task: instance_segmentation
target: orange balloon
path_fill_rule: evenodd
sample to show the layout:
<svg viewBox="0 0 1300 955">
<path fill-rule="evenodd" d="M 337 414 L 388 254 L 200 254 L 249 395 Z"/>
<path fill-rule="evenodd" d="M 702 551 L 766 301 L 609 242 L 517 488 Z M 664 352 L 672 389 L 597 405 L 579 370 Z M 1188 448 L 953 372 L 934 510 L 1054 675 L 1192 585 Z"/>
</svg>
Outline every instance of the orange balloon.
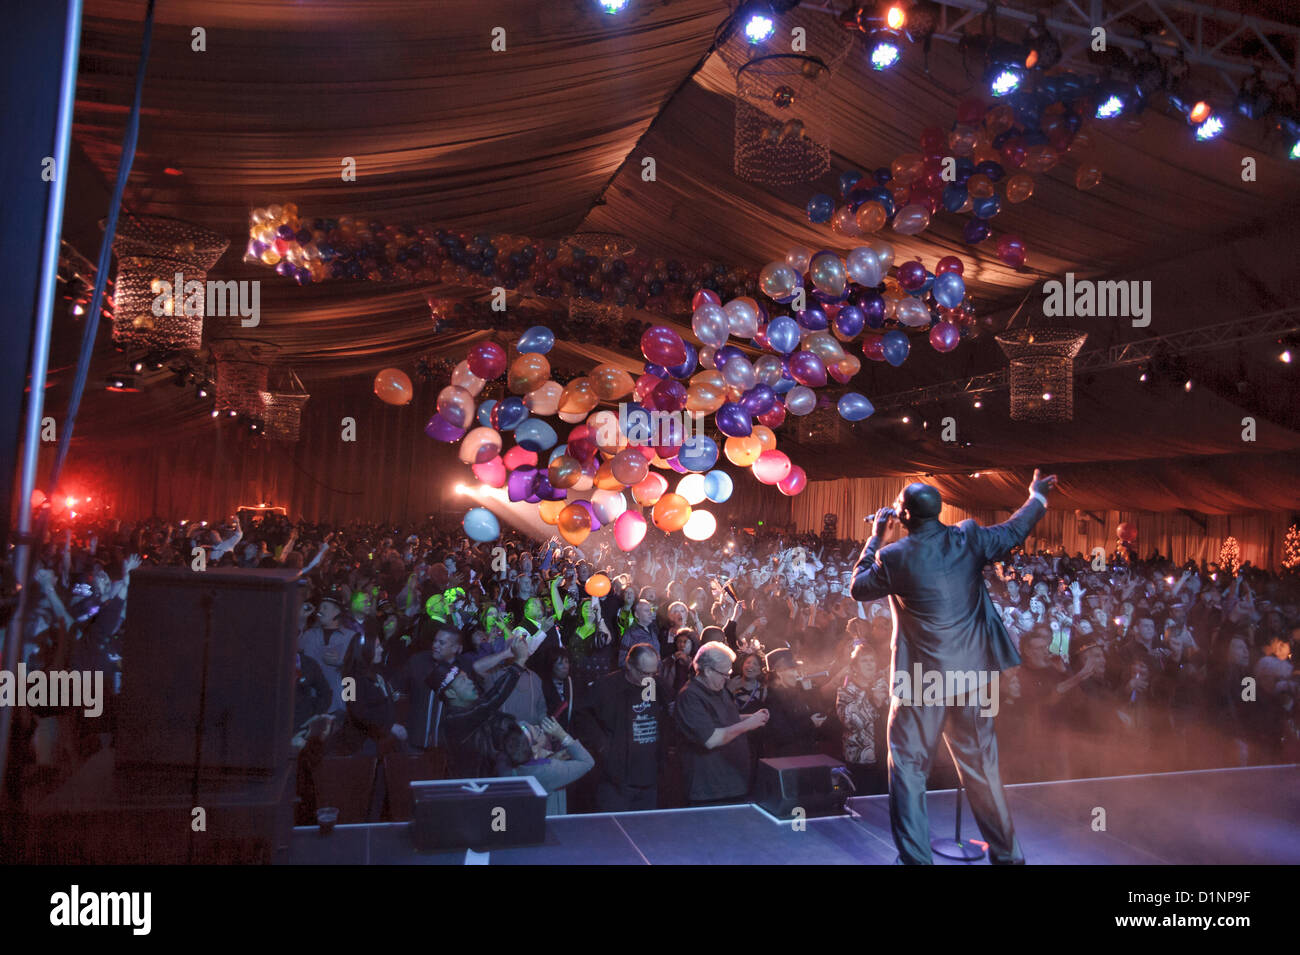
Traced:
<svg viewBox="0 0 1300 955">
<path fill-rule="evenodd" d="M 707 370 L 695 374 L 690 380 L 689 387 L 708 386 L 720 390 L 726 387 L 726 382 L 724 376 L 718 370 Z"/>
<path fill-rule="evenodd" d="M 528 353 L 520 356 L 510 365 L 507 382 L 508 390 L 517 395 L 525 395 L 541 386 L 550 376 L 550 365 L 545 356 L 537 353 Z"/>
<path fill-rule="evenodd" d="M 1035 184 L 1031 175 L 1020 173 L 1008 178 L 1006 185 L 1006 195 L 1009 202 L 1014 203 L 1023 202 L 1033 194 Z"/>
<path fill-rule="evenodd" d="M 413 399 L 413 388 L 409 377 L 399 369 L 389 368 L 379 372 L 374 381 L 374 393 L 384 402 L 391 405 L 405 405 Z"/>
<path fill-rule="evenodd" d="M 681 529 L 690 517 L 691 507 L 684 497 L 675 493 L 668 493 L 661 496 L 653 507 L 653 520 L 656 527 L 670 533 Z"/>
<path fill-rule="evenodd" d="M 576 546 L 584 541 L 591 532 L 591 524 L 589 512 L 579 504 L 575 502 L 569 504 L 562 509 L 558 515 L 557 526 L 562 537 L 568 542 Z"/>
<path fill-rule="evenodd" d="M 635 500 L 639 505 L 647 506 L 655 504 L 668 489 L 668 482 L 661 474 L 651 472 L 644 480 L 633 486 L 632 491 Z"/>
<path fill-rule="evenodd" d="M 610 364 L 602 364 L 593 369 L 590 375 L 590 380 L 595 394 L 602 400 L 617 400 L 629 394 L 633 389 L 635 384 L 630 374 L 616 365 Z"/>
<path fill-rule="evenodd" d="M 1102 182 L 1102 171 L 1096 164 L 1085 164 L 1077 170 L 1075 181 L 1077 189 L 1085 191 L 1094 188 Z"/>
<path fill-rule="evenodd" d="M 599 398 L 595 392 L 590 378 L 581 377 L 569 382 L 564 388 L 560 399 L 558 411 L 562 414 L 588 414 L 599 402 Z"/>
<path fill-rule="evenodd" d="M 995 191 L 994 183 L 986 176 L 978 173 L 971 176 L 967 183 L 967 188 L 970 195 L 976 198 L 985 198 L 993 195 Z"/>
<path fill-rule="evenodd" d="M 539 515 L 545 524 L 556 526 L 560 514 L 567 505 L 565 501 L 542 500 L 538 505 L 539 511 Z"/>
<path fill-rule="evenodd" d="M 594 486 L 599 489 L 621 491 L 626 486 L 615 477 L 612 469 L 612 465 L 610 461 L 606 461 L 600 465 L 594 478 Z"/>
<path fill-rule="evenodd" d="M 573 487 L 577 482 L 582 472 L 582 465 L 577 459 L 567 455 L 560 455 L 550 462 L 548 469 L 548 479 L 553 488 L 567 489 Z"/>
<path fill-rule="evenodd" d="M 757 439 L 761 447 L 762 451 L 773 450 L 776 448 L 777 442 L 776 436 L 772 429 L 763 425 L 754 425 L 750 437 Z"/>
<path fill-rule="evenodd" d="M 859 229 L 863 233 L 873 233 L 881 229 L 887 220 L 887 215 L 884 208 L 878 201 L 868 201 L 858 208 L 855 216 L 855 220 Z"/>
<path fill-rule="evenodd" d="M 605 573 L 595 573 L 586 581 L 585 590 L 588 595 L 596 597 L 604 597 L 610 592 L 611 586 L 610 578 Z"/>
<path fill-rule="evenodd" d="M 764 449 L 760 440 L 752 434 L 744 437 L 728 437 L 724 444 L 724 454 L 730 462 L 740 467 L 747 467 L 753 464 Z"/>
<path fill-rule="evenodd" d="M 922 170 L 924 159 L 918 154 L 906 154 L 895 159 L 891 165 L 892 179 L 904 184 L 909 184 L 919 176 Z"/>
<path fill-rule="evenodd" d="M 620 430 L 617 414 L 611 411 L 605 410 L 594 413 L 587 419 L 586 423 L 595 439 L 598 449 L 607 454 L 613 454 L 627 446 L 627 439 Z"/>
</svg>

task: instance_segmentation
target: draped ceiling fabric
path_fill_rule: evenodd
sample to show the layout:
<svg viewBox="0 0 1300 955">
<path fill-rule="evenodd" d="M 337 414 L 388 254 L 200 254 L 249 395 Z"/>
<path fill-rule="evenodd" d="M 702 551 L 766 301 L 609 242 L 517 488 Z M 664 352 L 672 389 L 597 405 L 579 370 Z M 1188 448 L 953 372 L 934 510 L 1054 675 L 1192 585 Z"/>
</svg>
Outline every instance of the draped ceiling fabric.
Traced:
<svg viewBox="0 0 1300 955">
<path fill-rule="evenodd" d="M 299 446 L 284 447 L 239 436 L 164 372 L 148 377 L 142 394 L 108 394 L 101 382 L 126 364 L 102 328 L 70 465 L 72 473 L 101 474 L 125 512 L 202 511 L 270 497 L 312 516 L 390 517 L 446 506 L 444 491 L 469 471 L 421 434 L 441 382 L 419 383 L 412 407 L 389 409 L 370 394 L 369 378 L 388 365 L 411 373 L 420 355 L 459 357 L 492 329 L 435 334 L 425 298 L 481 299 L 483 290 L 335 280 L 301 289 L 263 266 L 240 262 L 251 207 L 293 200 L 307 217 L 341 215 L 555 239 L 579 231 L 618 231 L 651 256 L 716 260 L 754 270 L 795 244 L 844 250 L 856 243 L 807 223 L 802 207 L 814 191 L 833 193 L 838 171 L 879 167 L 914 148 L 923 127 L 950 125 L 959 99 L 978 91 L 954 46 L 936 41 L 927 64 L 913 47 L 896 70 L 875 74 L 852 52 L 815 106 L 832 120 L 833 171 L 817 183 L 774 188 L 738 181 L 731 169 L 734 80 L 715 56 L 688 82 L 725 11 L 719 0 L 634 3 L 630 16 L 604 17 L 592 3 L 227 0 L 171 0 L 160 5 L 145 90 L 140 144 L 127 193 L 128 212 L 177 216 L 228 235 L 233 246 L 208 277 L 262 281 L 260 327 L 210 319 L 206 336 L 250 334 L 274 342 L 311 393 Z M 1189 394 L 1170 376 L 1142 385 L 1131 367 L 1079 376 L 1070 425 L 1010 424 L 1005 392 L 988 395 L 977 412 L 967 399 L 891 411 L 843 429 L 839 445 L 815 444 L 794 418 L 778 431 L 782 446 L 810 474 L 809 490 L 792 502 L 740 475 L 745 496 L 819 528 L 824 482 L 877 475 L 893 490 L 843 502 L 863 509 L 891 501 L 900 478 L 931 473 L 954 506 L 987 515 L 1016 505 L 1034 465 L 1060 472 L 1062 508 L 1219 515 L 1300 510 L 1300 415 L 1292 368 L 1276 362 L 1277 342 L 1265 341 L 1189 354 L 1181 371 L 1196 382 Z M 1300 299 L 1293 225 L 1300 203 L 1300 164 L 1284 162 L 1250 123 L 1233 122 L 1220 140 L 1198 147 L 1182 123 L 1149 109 L 1136 124 L 1088 125 L 1104 181 L 1087 194 L 1074 189 L 1075 155 L 1039 180 L 1031 200 L 1004 209 L 993 225 L 1025 238 L 1030 266 L 1016 271 L 960 241 L 961 220 L 943 214 L 919 237 L 882 233 L 903 258 L 960 255 L 978 311 L 994 326 L 1043 322 L 1041 282 L 1066 272 L 1152 282 L 1151 324 L 1137 329 L 1124 319 L 1077 319 L 1091 350 L 1290 307 Z M 139 47 L 145 0 L 87 0 L 65 238 L 92 259 L 118 158 Z M 1006 367 L 987 332 L 944 356 L 918 340 L 902 368 L 867 361 L 852 387 L 871 398 Z M 58 317 L 47 402 L 57 420 L 65 407 L 82 320 Z M 561 341 L 550 357 L 557 366 L 587 367 L 608 360 L 639 372 L 640 359 L 599 342 Z M 339 419 L 347 415 L 360 424 L 356 448 L 339 443 Z M 1257 158 L 1257 181 L 1241 181 L 1241 156 Z M 491 29 L 505 28 L 507 51 L 491 52 Z M 206 53 L 191 50 L 194 26 L 206 28 Z M 357 182 L 339 177 L 345 157 L 357 160 Z M 656 159 L 656 181 L 642 181 L 642 158 Z M 944 417 L 955 419 L 956 441 L 941 440 Z M 1255 442 L 1241 439 L 1245 417 L 1256 418 Z M 1296 10 L 1280 5 L 1273 16 L 1296 21 Z M 628 308 L 628 319 L 663 320 Z M 687 315 L 669 321 L 686 332 Z"/>
</svg>

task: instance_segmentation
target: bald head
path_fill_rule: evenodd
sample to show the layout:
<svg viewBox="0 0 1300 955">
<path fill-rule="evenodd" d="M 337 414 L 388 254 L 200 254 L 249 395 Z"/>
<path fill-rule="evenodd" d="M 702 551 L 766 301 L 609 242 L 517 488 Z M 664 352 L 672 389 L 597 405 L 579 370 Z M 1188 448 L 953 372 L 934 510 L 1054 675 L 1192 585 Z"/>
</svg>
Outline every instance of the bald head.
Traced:
<svg viewBox="0 0 1300 955">
<path fill-rule="evenodd" d="M 924 521 L 938 518 L 942 507 L 941 493 L 935 486 L 917 482 L 910 484 L 900 493 L 901 514 L 902 522 L 909 530 L 917 526 Z"/>
</svg>

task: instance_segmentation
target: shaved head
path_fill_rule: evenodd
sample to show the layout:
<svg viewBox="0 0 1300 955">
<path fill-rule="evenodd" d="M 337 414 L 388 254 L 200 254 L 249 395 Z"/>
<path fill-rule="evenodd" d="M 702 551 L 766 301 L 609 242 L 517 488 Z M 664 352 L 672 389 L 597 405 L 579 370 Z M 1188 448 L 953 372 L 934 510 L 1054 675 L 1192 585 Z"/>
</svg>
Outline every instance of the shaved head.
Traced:
<svg viewBox="0 0 1300 955">
<path fill-rule="evenodd" d="M 942 499 L 939 490 L 934 486 L 919 482 L 910 484 L 900 493 L 898 502 L 906 515 L 902 516 L 904 526 L 910 529 L 926 520 L 938 518 L 942 508 Z"/>
</svg>

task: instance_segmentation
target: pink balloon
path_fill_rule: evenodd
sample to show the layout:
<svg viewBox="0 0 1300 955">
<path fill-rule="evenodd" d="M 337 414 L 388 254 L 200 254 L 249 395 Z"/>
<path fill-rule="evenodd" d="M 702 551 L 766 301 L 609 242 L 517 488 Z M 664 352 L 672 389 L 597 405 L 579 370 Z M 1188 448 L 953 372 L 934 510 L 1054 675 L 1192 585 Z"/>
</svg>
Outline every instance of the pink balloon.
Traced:
<svg viewBox="0 0 1300 955">
<path fill-rule="evenodd" d="M 707 289 L 701 289 L 695 293 L 692 299 L 691 308 L 692 313 L 703 304 L 708 303 L 721 306 L 721 299 L 717 292 Z"/>
<path fill-rule="evenodd" d="M 504 487 L 507 481 L 508 473 L 502 458 L 498 456 L 486 462 L 474 464 L 472 470 L 475 476 L 483 483 L 494 488 Z"/>
<path fill-rule="evenodd" d="M 510 448 L 503 457 L 503 462 L 506 468 L 512 471 L 522 466 L 535 467 L 538 463 L 538 454 L 517 445 Z"/>
<path fill-rule="evenodd" d="M 783 404 L 778 404 L 767 412 L 758 416 L 758 421 L 763 425 L 770 428 L 776 428 L 784 423 L 786 416 L 786 410 Z"/>
<path fill-rule="evenodd" d="M 469 351 L 467 359 L 470 370 L 477 376 L 485 380 L 495 379 L 505 372 L 507 365 L 507 353 L 499 344 L 489 341 L 476 343 Z"/>
<path fill-rule="evenodd" d="M 954 350 L 960 344 L 960 329 L 956 324 L 949 322 L 939 322 L 930 329 L 929 340 L 933 348 L 937 351 L 944 353 Z"/>
<path fill-rule="evenodd" d="M 792 471 L 792 464 L 788 456 L 784 452 L 774 449 L 763 452 L 751 467 L 755 476 L 760 482 L 769 485 L 775 485 L 786 478 Z"/>
<path fill-rule="evenodd" d="M 647 530 L 647 523 L 643 515 L 638 511 L 629 510 L 618 516 L 614 524 L 614 530 L 615 542 L 620 549 L 626 552 L 635 549 L 645 537 Z"/>
<path fill-rule="evenodd" d="M 685 345 L 678 333 L 666 326 L 653 326 L 644 333 L 641 339 L 641 350 L 647 361 L 669 369 L 683 364 L 688 356 Z"/>
<path fill-rule="evenodd" d="M 793 496 L 798 494 L 805 488 L 807 481 L 806 472 L 799 466 L 793 464 L 788 475 L 777 483 L 778 491 L 787 496 Z"/>
</svg>

